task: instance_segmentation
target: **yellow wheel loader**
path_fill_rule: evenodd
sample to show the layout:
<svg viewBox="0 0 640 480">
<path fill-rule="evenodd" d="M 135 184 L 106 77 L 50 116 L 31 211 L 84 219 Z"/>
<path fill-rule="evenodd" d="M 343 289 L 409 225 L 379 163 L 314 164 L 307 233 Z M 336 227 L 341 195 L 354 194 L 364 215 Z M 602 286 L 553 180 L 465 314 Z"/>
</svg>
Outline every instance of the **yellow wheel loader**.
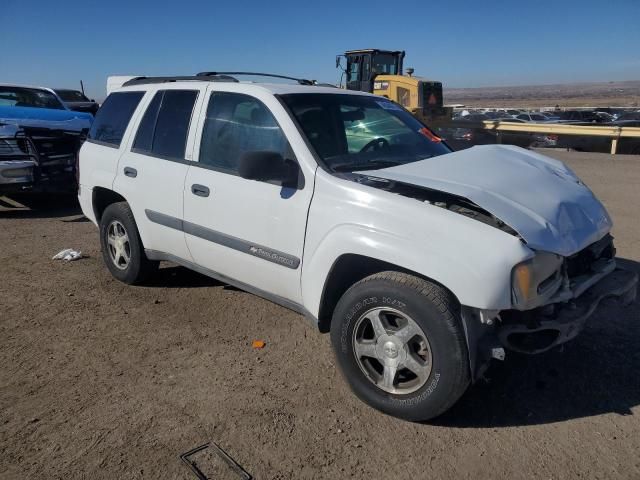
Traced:
<svg viewBox="0 0 640 480">
<path fill-rule="evenodd" d="M 443 95 L 441 82 L 413 76 L 414 69 L 407 67 L 407 75 L 403 74 L 404 51 L 393 51 L 373 49 L 349 50 L 342 55 L 336 56 L 336 68 L 342 67 L 346 80 L 345 85 L 347 89 L 367 92 L 386 97 L 396 102 L 404 107 L 420 120 L 431 125 L 436 124 L 440 121 L 450 120 L 452 116 L 452 108 L 443 106 Z M 346 68 L 342 64 L 343 57 L 346 61 Z"/>
</svg>

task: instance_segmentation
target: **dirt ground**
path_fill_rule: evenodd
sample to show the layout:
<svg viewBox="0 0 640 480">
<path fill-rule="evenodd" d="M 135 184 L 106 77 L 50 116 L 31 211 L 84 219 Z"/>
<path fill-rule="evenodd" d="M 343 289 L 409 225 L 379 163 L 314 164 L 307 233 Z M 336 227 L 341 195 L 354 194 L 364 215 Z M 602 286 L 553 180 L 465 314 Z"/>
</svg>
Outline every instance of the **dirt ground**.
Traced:
<svg viewBox="0 0 640 480">
<path fill-rule="evenodd" d="M 355 399 L 336 369 L 328 336 L 319 334 L 304 318 L 283 308 L 180 267 L 165 264 L 151 285 L 131 288 L 114 280 L 102 264 L 96 228 L 84 219 L 75 204 L 51 199 L 32 202 L 32 210 L 1 201 L 0 217 L 0 479 L 71 479 L 196 478 L 179 459 L 179 454 L 213 440 L 257 479 L 346 478 L 390 479 L 489 478 L 533 479 L 586 478 L 611 479 L 640 477 L 640 303 L 624 310 L 609 304 L 599 310 L 584 333 L 562 350 L 531 358 L 508 354 L 506 362 L 492 366 L 487 381 L 476 384 L 450 412 L 429 424 L 411 424 L 379 413 Z M 614 232 L 621 263 L 640 270 L 640 160 L 636 157 L 549 152 L 569 163 L 605 203 L 616 223 Z M 205 451 L 201 465 L 210 478 L 238 478 L 215 462 L 217 457 Z M 89 257 L 69 264 L 52 261 L 51 256 L 65 247 L 79 248 Z M 265 349 L 253 350 L 250 343 L 257 338 L 266 341 Z"/>
</svg>

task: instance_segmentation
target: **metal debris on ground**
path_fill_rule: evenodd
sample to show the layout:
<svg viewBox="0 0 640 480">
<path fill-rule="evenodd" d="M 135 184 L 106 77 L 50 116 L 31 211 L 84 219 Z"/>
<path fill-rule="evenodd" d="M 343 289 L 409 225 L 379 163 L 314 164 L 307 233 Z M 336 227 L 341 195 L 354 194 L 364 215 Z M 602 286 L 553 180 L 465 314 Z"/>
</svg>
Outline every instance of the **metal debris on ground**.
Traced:
<svg viewBox="0 0 640 480">
<path fill-rule="evenodd" d="M 52 260 L 56 260 L 73 261 L 80 259 L 84 257 L 81 251 L 77 251 L 73 249 L 69 248 L 61 251 L 52 257 Z"/>
<path fill-rule="evenodd" d="M 219 446 L 215 442 L 210 442 L 193 449 L 180 455 L 180 459 L 186 464 L 199 480 L 215 480 L 206 476 L 202 471 L 196 461 L 190 458 L 196 454 L 208 448 L 210 448 L 218 457 L 222 459 L 232 472 L 238 475 L 238 477 L 244 480 L 252 480 L 253 477 L 247 472 Z"/>
</svg>

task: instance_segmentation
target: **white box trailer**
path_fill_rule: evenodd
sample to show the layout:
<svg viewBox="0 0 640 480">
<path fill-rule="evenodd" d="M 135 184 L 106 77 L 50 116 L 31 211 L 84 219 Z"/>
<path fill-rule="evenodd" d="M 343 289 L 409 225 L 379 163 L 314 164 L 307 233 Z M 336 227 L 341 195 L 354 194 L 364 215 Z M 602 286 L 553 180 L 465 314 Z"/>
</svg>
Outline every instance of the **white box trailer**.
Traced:
<svg viewBox="0 0 640 480">
<path fill-rule="evenodd" d="M 121 87 L 127 81 L 140 76 L 141 75 L 116 75 L 112 76 L 108 76 L 107 80 L 106 91 L 108 95 L 113 91 Z"/>
</svg>

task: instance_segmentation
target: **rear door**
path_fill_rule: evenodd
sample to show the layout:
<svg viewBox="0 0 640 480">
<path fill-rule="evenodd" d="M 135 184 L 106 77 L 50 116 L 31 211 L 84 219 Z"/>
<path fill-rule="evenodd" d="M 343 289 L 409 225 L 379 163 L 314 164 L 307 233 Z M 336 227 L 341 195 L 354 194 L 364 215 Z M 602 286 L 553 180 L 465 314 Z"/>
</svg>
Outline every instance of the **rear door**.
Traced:
<svg viewBox="0 0 640 480">
<path fill-rule="evenodd" d="M 238 163 L 244 153 L 252 151 L 274 151 L 295 162 L 296 155 L 281 127 L 284 122 L 294 129 L 293 123 L 277 100 L 269 93 L 257 93 L 253 96 L 231 91 L 210 91 L 204 106 L 194 148 L 194 159 L 198 162 L 190 167 L 185 184 L 184 226 L 187 245 L 196 263 L 208 269 L 259 290 L 301 304 L 300 275 L 307 215 L 313 191 L 313 174 L 309 172 L 301 173 L 298 187 L 284 187 L 276 183 L 243 179 L 238 174 Z"/>
<path fill-rule="evenodd" d="M 189 143 L 192 139 L 189 135 L 191 120 L 204 95 L 205 87 L 192 86 L 188 88 L 162 85 L 162 87 L 147 94 L 145 112 L 139 123 L 135 134 L 131 138 L 126 151 L 121 158 L 115 183 L 116 191 L 120 192 L 129 202 L 135 217 L 141 237 L 146 249 L 170 254 L 186 260 L 191 260 L 180 226 L 182 220 L 184 185 L 189 163 L 186 152 L 191 150 Z"/>
<path fill-rule="evenodd" d="M 145 91 L 130 91 L 112 92 L 102 105 L 92 125 L 87 138 L 80 151 L 81 166 L 80 171 L 80 181 L 81 187 L 91 187 L 95 186 L 112 189 L 117 172 L 118 163 L 128 139 L 135 125 Z"/>
</svg>

